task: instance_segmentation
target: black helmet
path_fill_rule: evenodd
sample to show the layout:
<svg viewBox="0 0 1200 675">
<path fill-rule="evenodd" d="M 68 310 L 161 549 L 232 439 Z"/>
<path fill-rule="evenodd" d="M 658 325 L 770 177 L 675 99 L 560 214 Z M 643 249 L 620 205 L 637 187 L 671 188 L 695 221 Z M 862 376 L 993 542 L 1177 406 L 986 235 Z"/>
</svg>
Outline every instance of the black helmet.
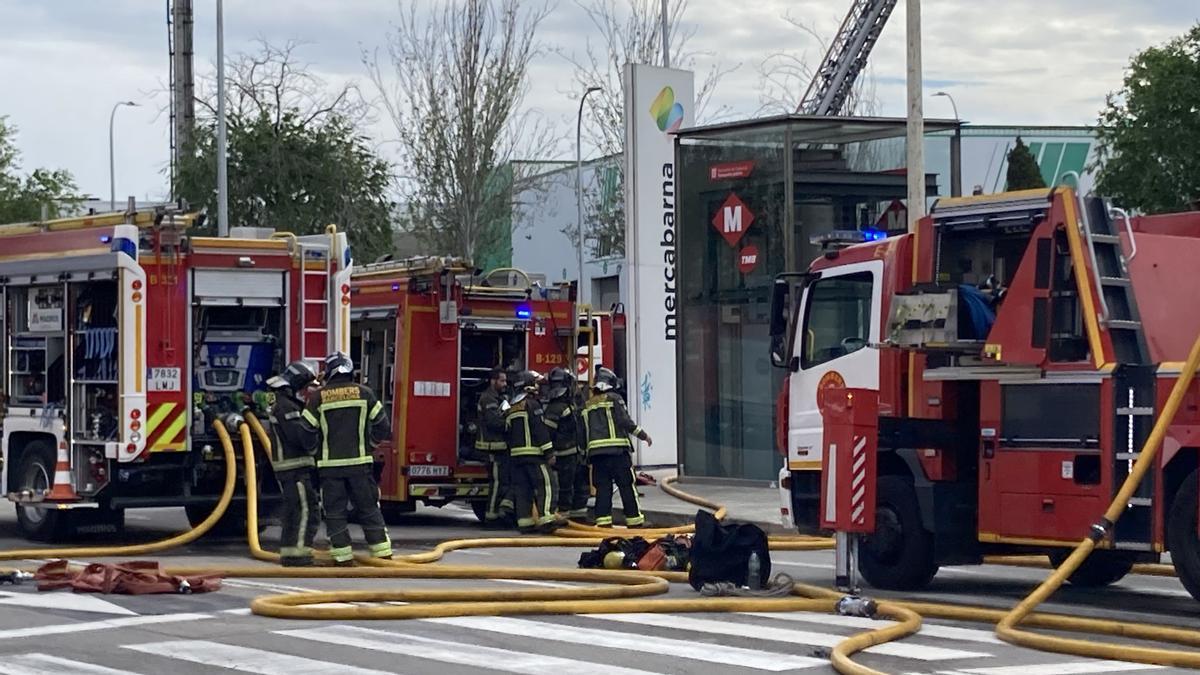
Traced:
<svg viewBox="0 0 1200 675">
<path fill-rule="evenodd" d="M 567 369 L 560 367 L 555 367 L 549 374 L 547 380 L 550 386 L 547 394 L 551 400 L 556 399 L 568 394 L 573 388 L 575 383 L 575 378 Z"/>
<path fill-rule="evenodd" d="M 353 372 L 353 363 L 349 356 L 341 352 L 333 352 L 326 357 L 324 361 L 324 373 L 326 378 L 334 377 L 340 374 L 351 375 Z"/>
<path fill-rule="evenodd" d="M 620 380 L 616 374 L 611 370 L 605 367 L 598 367 L 596 371 L 594 381 L 592 385 L 593 389 L 602 392 L 608 392 L 619 388 L 620 384 Z"/>
<path fill-rule="evenodd" d="M 308 363 L 302 360 L 291 362 L 281 373 L 268 379 L 266 383 L 269 388 L 274 389 L 289 388 L 296 392 L 300 392 L 316 379 L 316 374 Z"/>
<path fill-rule="evenodd" d="M 531 391 L 537 387 L 540 382 L 544 379 L 542 375 L 536 371 L 532 370 L 524 370 L 518 372 L 512 380 L 511 384 L 514 391 L 518 393 Z"/>
</svg>

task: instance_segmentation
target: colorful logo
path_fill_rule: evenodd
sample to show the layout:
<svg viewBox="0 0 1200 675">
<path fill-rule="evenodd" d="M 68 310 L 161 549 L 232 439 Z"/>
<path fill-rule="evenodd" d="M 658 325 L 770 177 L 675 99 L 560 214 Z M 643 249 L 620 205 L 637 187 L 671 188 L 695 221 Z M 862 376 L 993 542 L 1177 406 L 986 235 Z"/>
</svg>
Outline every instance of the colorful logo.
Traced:
<svg viewBox="0 0 1200 675">
<path fill-rule="evenodd" d="M 656 121 L 658 128 L 665 133 L 673 133 L 678 131 L 683 121 L 684 109 L 680 103 L 675 102 L 673 89 L 668 86 L 662 89 L 650 106 L 649 111 Z"/>
</svg>

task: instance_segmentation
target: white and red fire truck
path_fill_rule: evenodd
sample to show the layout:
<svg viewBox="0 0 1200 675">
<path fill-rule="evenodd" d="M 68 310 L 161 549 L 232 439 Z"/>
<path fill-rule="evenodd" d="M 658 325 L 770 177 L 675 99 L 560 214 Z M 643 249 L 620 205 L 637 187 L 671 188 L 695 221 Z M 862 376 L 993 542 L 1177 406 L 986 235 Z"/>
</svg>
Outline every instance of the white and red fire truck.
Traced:
<svg viewBox="0 0 1200 675">
<path fill-rule="evenodd" d="M 1098 586 L 1118 581 L 1137 562 L 1156 561 L 1167 551 L 1184 586 L 1199 599 L 1200 383 L 1193 382 L 1147 475 L 1114 527 L 1100 519 L 1137 459 L 1200 328 L 1194 268 L 1200 256 L 1200 212 L 1130 219 L 1096 198 L 1079 199 L 1071 189 L 1058 188 L 940 200 L 913 232 L 846 247 L 831 246 L 805 273 L 780 276 L 772 308 L 773 361 L 790 372 L 779 400 L 779 443 L 788 460 L 780 483 L 788 487 L 784 507 L 804 531 L 827 527 L 865 533 L 857 561 L 866 580 L 878 588 L 916 588 L 926 585 L 943 565 L 978 564 L 986 554 L 1045 553 L 1056 563 L 1083 537 L 1097 537 L 1099 547 L 1069 579 L 1073 584 Z"/>
<path fill-rule="evenodd" d="M 377 459 L 382 460 L 381 499 L 386 515 L 411 511 L 420 502 L 436 506 L 464 500 L 482 517 L 488 494 L 488 465 L 473 449 L 478 398 L 488 383 L 491 369 L 498 366 L 510 372 L 530 368 L 545 374 L 557 366 L 592 371 L 590 363 L 616 367 L 623 320 L 619 314 L 579 312 L 566 286 L 543 287 L 518 270 L 497 270 L 485 275 L 458 258 L 423 257 L 355 267 L 352 284 L 351 353 L 362 382 L 373 388 L 392 417 L 392 441 L 377 448 Z"/>
<path fill-rule="evenodd" d="M 190 236 L 194 218 L 171 209 L 130 212 L 0 227 L 0 284 L 4 346 L 0 375 L 6 396 L 2 443 L 4 489 L 17 505 L 19 527 L 32 539 L 54 539 L 81 523 L 122 524 L 125 508 L 184 506 L 193 522 L 206 517 L 218 495 L 224 473 L 223 458 L 210 427 L 215 416 L 265 404 L 265 379 L 292 359 L 319 360 L 332 349 L 349 350 L 350 253 L 345 234 L 335 232 L 307 237 L 279 236 L 261 228 L 234 228 L 231 237 Z M 225 524 L 238 531 L 244 518 L 244 501 L 237 502 Z M 263 490 L 269 494 L 275 481 L 263 480 Z"/>
</svg>

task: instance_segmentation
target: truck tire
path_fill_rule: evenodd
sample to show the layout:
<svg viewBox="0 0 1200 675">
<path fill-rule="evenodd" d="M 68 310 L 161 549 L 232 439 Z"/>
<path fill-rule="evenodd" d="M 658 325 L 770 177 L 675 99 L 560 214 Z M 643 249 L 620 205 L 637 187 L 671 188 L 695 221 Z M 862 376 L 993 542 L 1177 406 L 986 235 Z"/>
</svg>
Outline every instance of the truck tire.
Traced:
<svg viewBox="0 0 1200 675">
<path fill-rule="evenodd" d="M 1130 572 L 1135 561 L 1134 556 L 1118 551 L 1094 550 L 1084 561 L 1077 570 L 1066 579 L 1074 586 L 1085 588 L 1098 588 L 1110 585 L 1119 581 Z M 1069 556 L 1071 551 L 1065 550 L 1052 552 L 1049 557 L 1052 565 L 1057 569 Z"/>
<path fill-rule="evenodd" d="M 865 580 L 877 589 L 900 590 L 914 590 L 926 587 L 938 572 L 938 566 L 934 560 L 933 536 L 922 526 L 916 493 L 912 481 L 898 476 L 882 476 L 878 482 L 876 517 L 876 531 L 864 538 L 859 547 L 859 567 Z"/>
<path fill-rule="evenodd" d="M 1197 534 L 1197 512 L 1200 495 L 1200 475 L 1194 470 L 1184 481 L 1170 507 L 1166 525 L 1167 542 L 1173 565 L 1179 579 L 1185 588 L 1195 599 L 1200 600 L 1200 539 Z"/>
<path fill-rule="evenodd" d="M 29 490 L 35 493 L 48 491 L 52 487 L 57 457 L 55 449 L 48 440 L 34 440 L 27 444 L 21 456 L 17 472 L 17 491 Z M 49 542 L 59 541 L 71 535 L 70 510 L 45 509 L 18 505 L 16 511 L 19 528 L 24 536 L 32 541 Z"/>
</svg>

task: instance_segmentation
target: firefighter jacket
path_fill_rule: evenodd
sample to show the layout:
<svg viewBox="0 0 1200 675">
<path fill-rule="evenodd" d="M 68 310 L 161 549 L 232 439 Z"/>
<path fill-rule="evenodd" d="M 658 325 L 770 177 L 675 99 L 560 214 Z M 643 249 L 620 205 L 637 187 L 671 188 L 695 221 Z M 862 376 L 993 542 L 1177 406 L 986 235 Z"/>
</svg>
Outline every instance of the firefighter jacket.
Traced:
<svg viewBox="0 0 1200 675">
<path fill-rule="evenodd" d="M 318 427 L 304 418 L 304 404 L 293 396 L 281 392 L 276 395 L 275 400 L 269 411 L 270 426 L 273 436 L 271 452 L 271 461 L 273 469 L 277 472 L 315 467 L 316 463 L 314 455 L 319 439 Z"/>
<path fill-rule="evenodd" d="M 624 402 L 619 395 L 612 392 L 604 392 L 596 394 L 586 402 L 583 412 L 584 426 L 587 436 L 587 452 L 589 456 L 618 454 L 624 452 L 632 452 L 633 448 L 629 437 L 631 434 L 644 441 L 648 436 L 632 419 Z"/>
<path fill-rule="evenodd" d="M 563 396 L 548 403 L 544 409 L 543 420 L 545 425 L 548 429 L 553 443 L 553 451 L 556 456 L 567 456 L 576 454 L 581 445 L 580 440 L 579 416 L 578 409 L 571 396 Z"/>
<path fill-rule="evenodd" d="M 543 418 L 543 412 L 540 404 L 536 399 L 525 398 L 510 407 L 505 414 L 507 442 L 510 456 L 515 457 L 541 456 L 552 450 L 552 442 Z"/>
<path fill-rule="evenodd" d="M 382 405 L 370 388 L 353 382 L 346 376 L 342 375 L 331 379 L 314 395 L 310 396 L 303 418 L 320 430 L 322 438 L 316 464 L 321 470 L 344 467 L 369 466 L 375 461 L 371 449 L 372 445 L 388 438 L 390 434 L 390 423 Z"/>
<path fill-rule="evenodd" d="M 474 446 L 476 450 L 487 452 L 500 452 L 507 449 L 505 420 L 501 407 L 503 400 L 502 395 L 489 386 L 479 397 L 477 409 L 477 434 Z"/>
</svg>

